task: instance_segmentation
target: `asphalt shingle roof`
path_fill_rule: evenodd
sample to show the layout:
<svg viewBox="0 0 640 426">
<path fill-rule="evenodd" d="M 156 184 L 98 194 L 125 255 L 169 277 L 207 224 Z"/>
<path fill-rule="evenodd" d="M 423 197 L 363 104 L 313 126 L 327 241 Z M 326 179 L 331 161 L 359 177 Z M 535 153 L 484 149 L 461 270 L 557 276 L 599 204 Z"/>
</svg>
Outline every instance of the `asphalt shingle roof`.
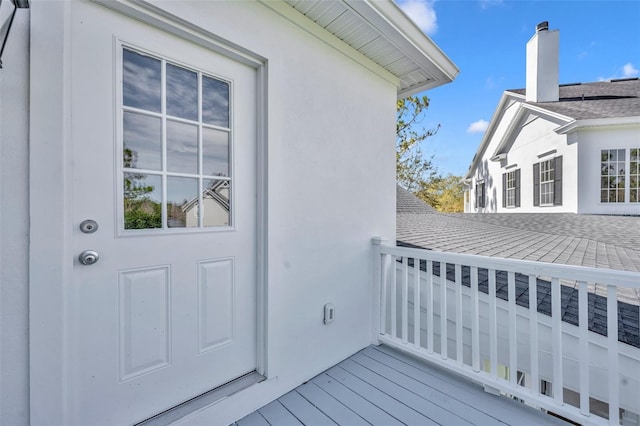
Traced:
<svg viewBox="0 0 640 426">
<path fill-rule="evenodd" d="M 540 107 L 572 118 L 577 120 L 628 117 L 640 116 L 640 78 L 628 79 L 564 85 L 559 86 L 559 101 L 555 102 L 529 103 Z M 525 89 L 506 90 L 506 91 L 523 95 L 527 94 Z"/>
<path fill-rule="evenodd" d="M 424 202 L 398 186 L 397 207 L 397 243 L 401 246 L 417 247 L 433 250 L 564 264 L 640 272 L 640 216 L 610 216 L 542 213 L 538 214 L 511 214 L 507 213 L 487 214 L 447 214 L 435 212 L 430 208 L 425 215 Z M 640 291 L 632 289 L 618 289 L 619 327 L 619 340 L 640 348 L 639 315 Z M 606 336 L 606 287 L 600 283 L 590 287 L 589 304 L 589 329 Z M 563 320 L 572 324 L 577 324 L 577 286 L 563 285 L 562 292 Z M 550 315 L 550 281 L 538 278 L 538 311 Z M 516 274 L 517 303 L 528 308 L 528 278 Z M 498 296 L 506 300 L 507 276 L 501 277 L 498 273 L 497 282 Z M 479 290 L 487 293 L 486 272 L 480 271 Z M 462 285 L 469 286 L 469 269 L 463 266 Z M 449 279 L 454 280 L 454 265 L 448 265 L 446 274 Z M 439 266 L 433 270 L 439 276 Z"/>
</svg>

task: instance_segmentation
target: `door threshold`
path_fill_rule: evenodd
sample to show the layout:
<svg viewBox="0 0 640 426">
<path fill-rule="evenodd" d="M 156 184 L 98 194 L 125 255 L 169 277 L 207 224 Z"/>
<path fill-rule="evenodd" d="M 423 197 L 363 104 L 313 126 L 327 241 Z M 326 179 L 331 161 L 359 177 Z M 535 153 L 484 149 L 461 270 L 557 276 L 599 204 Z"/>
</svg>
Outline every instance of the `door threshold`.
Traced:
<svg viewBox="0 0 640 426">
<path fill-rule="evenodd" d="M 135 424 L 134 426 L 163 426 L 168 425 L 198 410 L 228 397 L 253 385 L 265 380 L 265 377 L 258 373 L 253 371 L 193 398 L 167 410 L 141 422 Z"/>
</svg>

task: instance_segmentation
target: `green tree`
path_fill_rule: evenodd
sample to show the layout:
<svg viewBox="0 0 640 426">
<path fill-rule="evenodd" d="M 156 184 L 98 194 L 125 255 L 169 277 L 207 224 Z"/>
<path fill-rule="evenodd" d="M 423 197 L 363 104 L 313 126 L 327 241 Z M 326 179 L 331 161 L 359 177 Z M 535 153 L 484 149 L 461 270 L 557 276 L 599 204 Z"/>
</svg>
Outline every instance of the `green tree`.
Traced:
<svg viewBox="0 0 640 426">
<path fill-rule="evenodd" d="M 124 173 L 124 213 L 125 229 L 141 229 L 158 228 L 162 227 L 161 204 L 153 200 L 148 196 L 155 188 L 151 185 L 145 185 L 144 182 L 146 175 L 137 173 Z M 123 165 L 127 168 L 135 168 L 137 161 L 137 152 L 126 147 L 123 152 Z"/>
<path fill-rule="evenodd" d="M 427 138 L 437 133 L 440 124 L 434 129 L 426 130 L 421 124 L 425 117 L 429 104 L 429 100 L 427 96 L 420 97 L 413 96 L 397 101 L 396 140 L 396 162 L 397 182 L 407 190 L 417 195 L 433 207 L 437 204 L 437 200 L 431 196 L 431 192 L 426 189 L 432 181 L 439 178 L 436 167 L 432 162 L 433 156 L 426 158 L 422 152 L 420 145 Z"/>
<path fill-rule="evenodd" d="M 419 191 L 416 195 L 423 200 L 433 200 L 436 202 L 428 203 L 441 212 L 456 213 L 464 211 L 464 190 L 463 177 L 450 174 L 445 177 L 438 176 L 427 183 L 424 188 Z"/>
</svg>

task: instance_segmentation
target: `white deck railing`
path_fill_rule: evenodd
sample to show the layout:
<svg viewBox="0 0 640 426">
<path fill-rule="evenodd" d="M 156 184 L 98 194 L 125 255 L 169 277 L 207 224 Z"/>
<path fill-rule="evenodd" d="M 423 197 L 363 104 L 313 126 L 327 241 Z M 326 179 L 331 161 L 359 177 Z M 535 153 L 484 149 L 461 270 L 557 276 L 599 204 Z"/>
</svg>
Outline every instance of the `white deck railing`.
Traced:
<svg viewBox="0 0 640 426">
<path fill-rule="evenodd" d="M 640 274 L 620 271 L 431 251 L 383 244 L 380 239 L 374 239 L 375 315 L 379 318 L 374 335 L 378 341 L 452 370 L 484 385 L 485 389 L 509 395 L 531 405 L 542 408 L 583 424 L 621 424 L 621 414 L 625 424 L 637 424 L 640 411 L 640 347 L 638 337 L 632 337 L 629 342 L 619 341 L 618 294 L 640 290 Z M 636 305 L 626 303 L 624 312 L 633 314 L 622 323 L 634 322 L 631 333 L 637 333 L 640 326 Z M 606 287 L 606 297 L 595 295 L 592 291 L 597 282 L 599 288 Z M 594 320 L 593 315 L 607 316 L 601 321 Z M 578 289 L 571 293 L 566 285 Z"/>
</svg>

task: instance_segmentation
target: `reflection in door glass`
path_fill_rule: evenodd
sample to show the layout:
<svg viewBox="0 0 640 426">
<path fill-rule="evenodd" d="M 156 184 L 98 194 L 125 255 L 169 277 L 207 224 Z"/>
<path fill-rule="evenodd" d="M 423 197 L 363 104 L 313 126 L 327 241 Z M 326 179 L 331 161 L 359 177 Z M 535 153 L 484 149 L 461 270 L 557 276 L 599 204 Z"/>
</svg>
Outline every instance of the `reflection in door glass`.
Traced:
<svg viewBox="0 0 640 426">
<path fill-rule="evenodd" d="M 222 180 L 203 180 L 203 205 L 202 209 L 203 219 L 203 226 L 207 227 L 218 226 L 226 226 L 230 225 L 230 182 Z"/>
<path fill-rule="evenodd" d="M 167 177 L 167 225 L 169 228 L 184 227 L 198 227 L 198 213 L 199 207 L 198 184 L 198 179 L 178 177 Z"/>
<path fill-rule="evenodd" d="M 123 104 L 127 106 L 155 112 L 161 112 L 161 61 L 156 59 L 124 48 L 123 55 Z"/>
<path fill-rule="evenodd" d="M 162 170 L 162 150 L 161 127 L 161 119 L 159 118 L 131 112 L 124 112 L 123 117 L 123 167 L 127 168 L 157 170 Z"/>
<path fill-rule="evenodd" d="M 225 82 L 205 76 L 203 76 L 202 81 L 203 102 L 202 103 L 202 119 L 204 123 L 210 124 L 227 128 L 229 127 L 229 84 Z"/>
<path fill-rule="evenodd" d="M 160 57 L 153 57 L 124 46 L 122 52 L 121 145 L 122 157 L 119 174 L 123 182 L 122 202 L 124 214 L 119 220 L 125 230 L 150 229 L 221 227 L 231 225 L 231 189 L 233 181 L 231 111 L 230 95 L 232 90 L 230 81 L 213 78 L 198 71 L 173 64 Z"/>
<path fill-rule="evenodd" d="M 124 173 L 123 189 L 124 195 L 123 203 L 124 205 L 124 225 L 125 229 L 143 229 L 162 228 L 162 223 L 161 203 L 162 197 L 161 180 L 161 176 L 133 173 Z"/>
<path fill-rule="evenodd" d="M 171 64 L 167 64 L 166 69 L 166 75 L 167 81 L 166 85 L 167 111 L 169 115 L 191 120 L 198 120 L 198 79 L 196 73 Z"/>
<path fill-rule="evenodd" d="M 202 174 L 212 176 L 229 176 L 229 132 L 214 129 L 204 128 L 203 131 L 203 167 Z"/>
<path fill-rule="evenodd" d="M 193 174 L 198 173 L 198 126 L 167 120 L 167 170 L 171 172 L 189 173 Z"/>
</svg>

